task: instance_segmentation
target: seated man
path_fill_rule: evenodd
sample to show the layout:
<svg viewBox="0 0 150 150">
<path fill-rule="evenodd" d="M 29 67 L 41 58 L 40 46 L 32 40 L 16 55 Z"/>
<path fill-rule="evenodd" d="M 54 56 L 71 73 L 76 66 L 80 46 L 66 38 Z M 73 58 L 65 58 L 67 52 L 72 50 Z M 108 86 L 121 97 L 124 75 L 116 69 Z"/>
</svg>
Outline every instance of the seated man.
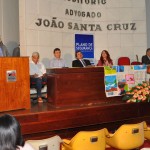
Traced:
<svg viewBox="0 0 150 150">
<path fill-rule="evenodd" d="M 42 98 L 41 97 L 42 82 L 44 81 L 45 82 L 47 81 L 46 70 L 44 65 L 40 62 L 39 61 L 39 53 L 37 52 L 33 52 L 32 55 L 32 61 L 30 63 L 30 82 L 35 82 L 36 86 L 37 94 L 38 102 L 43 102 Z"/>
<path fill-rule="evenodd" d="M 51 60 L 50 61 L 50 68 L 60 68 L 67 67 L 64 60 L 61 58 L 61 50 L 59 48 L 55 48 L 53 52 L 54 56 L 55 57 Z"/>
<path fill-rule="evenodd" d="M 142 56 L 142 64 L 147 64 L 145 65 L 150 64 L 150 49 L 149 47 L 146 51 L 146 55 Z"/>
<path fill-rule="evenodd" d="M 12 56 L 15 57 L 20 57 L 20 43 L 18 46 L 13 49 L 13 53 Z"/>
<path fill-rule="evenodd" d="M 3 43 L 1 37 L 0 38 L 0 57 L 8 57 L 9 55 L 9 53 L 6 47 Z"/>
<path fill-rule="evenodd" d="M 89 60 L 85 59 L 83 59 L 83 55 L 81 51 L 76 51 L 75 53 L 76 61 L 75 59 L 72 63 L 72 67 L 84 67 L 92 65 L 91 64 Z"/>
</svg>

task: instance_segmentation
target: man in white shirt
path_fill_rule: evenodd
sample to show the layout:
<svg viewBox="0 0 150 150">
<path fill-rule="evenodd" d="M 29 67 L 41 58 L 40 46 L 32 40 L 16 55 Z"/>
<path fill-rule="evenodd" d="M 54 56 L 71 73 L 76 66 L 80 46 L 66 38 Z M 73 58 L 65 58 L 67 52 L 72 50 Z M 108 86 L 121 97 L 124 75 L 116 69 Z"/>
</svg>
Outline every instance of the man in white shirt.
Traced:
<svg viewBox="0 0 150 150">
<path fill-rule="evenodd" d="M 59 48 L 55 48 L 53 52 L 54 56 L 54 58 L 50 60 L 50 68 L 60 68 L 67 67 L 65 62 L 61 57 L 61 50 Z"/>
<path fill-rule="evenodd" d="M 42 86 L 42 82 L 46 82 L 47 81 L 46 70 L 44 65 L 39 60 L 39 53 L 37 52 L 33 52 L 32 55 L 32 61 L 30 63 L 30 82 L 35 82 L 36 86 L 37 94 L 38 102 L 43 102 L 42 98 L 40 97 L 42 96 L 41 93 Z"/>
</svg>

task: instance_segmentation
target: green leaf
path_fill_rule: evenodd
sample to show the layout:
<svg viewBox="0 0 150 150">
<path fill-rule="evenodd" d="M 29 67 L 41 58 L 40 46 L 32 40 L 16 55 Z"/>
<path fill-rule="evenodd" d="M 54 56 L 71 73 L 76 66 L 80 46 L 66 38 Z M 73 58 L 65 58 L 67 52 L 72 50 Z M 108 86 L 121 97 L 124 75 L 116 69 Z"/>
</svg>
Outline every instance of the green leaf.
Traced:
<svg viewBox="0 0 150 150">
<path fill-rule="evenodd" d="M 129 95 L 127 94 L 123 96 L 122 100 L 125 101 L 126 101 L 132 98 L 133 96 L 134 95 Z"/>
</svg>

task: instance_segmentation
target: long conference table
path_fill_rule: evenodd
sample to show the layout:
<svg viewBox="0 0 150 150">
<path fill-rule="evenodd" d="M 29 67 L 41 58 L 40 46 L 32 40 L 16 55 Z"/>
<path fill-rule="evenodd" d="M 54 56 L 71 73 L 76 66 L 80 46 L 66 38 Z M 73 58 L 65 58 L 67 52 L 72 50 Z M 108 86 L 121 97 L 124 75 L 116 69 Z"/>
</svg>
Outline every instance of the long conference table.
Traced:
<svg viewBox="0 0 150 150">
<path fill-rule="evenodd" d="M 102 67 L 89 67 L 85 68 L 61 68 L 47 69 L 48 79 L 47 87 L 48 101 L 54 106 L 67 106 L 76 105 L 89 104 L 89 105 L 93 103 L 106 103 L 118 100 L 121 100 L 121 97 L 111 98 L 107 98 L 105 94 L 104 77 L 104 68 Z"/>
</svg>

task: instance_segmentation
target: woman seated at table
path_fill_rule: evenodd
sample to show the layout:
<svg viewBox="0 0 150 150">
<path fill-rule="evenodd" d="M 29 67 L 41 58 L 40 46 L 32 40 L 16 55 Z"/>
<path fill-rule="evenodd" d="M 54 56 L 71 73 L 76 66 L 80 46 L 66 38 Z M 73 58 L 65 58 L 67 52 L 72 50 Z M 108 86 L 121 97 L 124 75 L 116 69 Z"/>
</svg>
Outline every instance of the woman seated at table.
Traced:
<svg viewBox="0 0 150 150">
<path fill-rule="evenodd" d="M 111 58 L 110 59 L 110 55 L 107 50 L 103 50 L 101 54 L 100 60 L 98 62 L 97 66 L 110 66 L 110 68 L 113 64 L 113 62 Z"/>
</svg>

